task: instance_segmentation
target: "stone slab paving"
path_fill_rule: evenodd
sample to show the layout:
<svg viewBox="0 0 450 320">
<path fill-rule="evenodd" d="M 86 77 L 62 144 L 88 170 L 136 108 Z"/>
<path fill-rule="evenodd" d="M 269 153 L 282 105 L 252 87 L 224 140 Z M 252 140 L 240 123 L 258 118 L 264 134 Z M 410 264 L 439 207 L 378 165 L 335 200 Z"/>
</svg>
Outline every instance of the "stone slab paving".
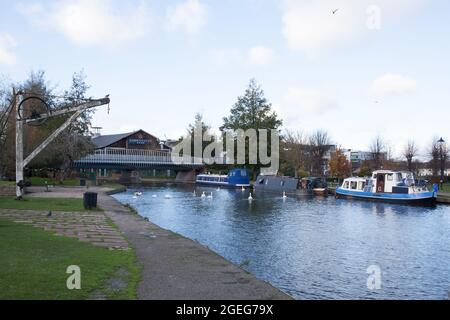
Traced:
<svg viewBox="0 0 450 320">
<path fill-rule="evenodd" d="M 96 246 L 112 249 L 118 249 L 125 250 L 130 248 L 128 243 L 120 231 L 112 226 L 103 212 L 92 212 L 87 213 L 81 212 L 52 212 L 51 218 L 47 216 L 48 212 L 44 212 L 27 210 L 20 210 L 0 209 L 0 217 L 8 219 L 18 223 L 24 223 L 50 231 L 59 236 L 65 236 L 73 238 L 77 238 L 81 241 L 90 243 Z"/>
</svg>

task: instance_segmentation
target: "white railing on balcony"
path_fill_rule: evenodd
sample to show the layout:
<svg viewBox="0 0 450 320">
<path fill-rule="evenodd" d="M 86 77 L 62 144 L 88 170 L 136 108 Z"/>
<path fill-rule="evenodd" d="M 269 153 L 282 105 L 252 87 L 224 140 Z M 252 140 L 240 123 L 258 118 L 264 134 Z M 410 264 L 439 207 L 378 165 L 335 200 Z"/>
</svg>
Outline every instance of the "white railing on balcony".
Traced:
<svg viewBox="0 0 450 320">
<path fill-rule="evenodd" d="M 98 149 L 93 153 L 75 162 L 79 164 L 91 164 L 98 163 L 119 164 L 142 165 L 148 164 L 163 165 L 167 164 L 176 165 L 187 165 L 202 166 L 203 162 L 201 158 L 196 158 L 189 156 L 176 156 L 167 151 L 144 150 L 134 149 L 112 148 Z"/>
</svg>

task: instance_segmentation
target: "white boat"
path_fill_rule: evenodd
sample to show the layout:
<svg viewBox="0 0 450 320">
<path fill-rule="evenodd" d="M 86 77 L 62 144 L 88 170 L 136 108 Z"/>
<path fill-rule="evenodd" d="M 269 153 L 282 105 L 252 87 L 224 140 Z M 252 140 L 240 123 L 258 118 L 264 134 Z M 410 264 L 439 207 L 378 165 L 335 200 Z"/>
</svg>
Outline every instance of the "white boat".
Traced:
<svg viewBox="0 0 450 320">
<path fill-rule="evenodd" d="M 416 179 L 413 173 L 409 172 L 385 170 L 374 171 L 371 177 L 367 178 L 354 177 L 345 179 L 341 187 L 336 189 L 336 198 L 347 198 L 363 200 L 376 201 L 420 205 L 434 205 L 437 197 L 437 186 L 433 185 L 433 190 L 429 191 L 427 187 L 426 181 Z"/>
</svg>

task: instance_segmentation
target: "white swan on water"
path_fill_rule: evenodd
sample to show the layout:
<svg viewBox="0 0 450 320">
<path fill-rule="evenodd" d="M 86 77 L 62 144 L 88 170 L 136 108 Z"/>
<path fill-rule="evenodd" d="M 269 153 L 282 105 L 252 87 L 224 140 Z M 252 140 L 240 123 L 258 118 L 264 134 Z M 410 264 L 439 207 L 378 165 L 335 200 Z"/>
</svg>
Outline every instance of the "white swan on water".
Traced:
<svg viewBox="0 0 450 320">
<path fill-rule="evenodd" d="M 165 199 L 170 199 L 173 197 L 171 195 L 167 194 L 166 196 L 165 194 Z"/>
<path fill-rule="evenodd" d="M 208 195 L 208 199 L 213 199 L 213 194 L 212 191 L 210 195 Z"/>
<path fill-rule="evenodd" d="M 153 196 L 152 194 L 152 198 L 157 198 L 157 195 L 155 193 Z"/>
<path fill-rule="evenodd" d="M 142 192 L 136 192 L 135 191 L 134 196 L 138 197 L 142 196 Z"/>
<path fill-rule="evenodd" d="M 248 198 L 249 201 L 252 201 L 253 199 L 252 194 L 251 192 Z"/>
<path fill-rule="evenodd" d="M 283 191 L 283 199 L 287 199 L 288 198 L 285 191 L 284 193 Z"/>
<path fill-rule="evenodd" d="M 244 186 L 242 186 L 241 191 L 244 192 L 245 190 Z"/>
<path fill-rule="evenodd" d="M 205 198 L 206 196 L 205 192 L 203 192 L 201 196 L 201 198 Z"/>
</svg>

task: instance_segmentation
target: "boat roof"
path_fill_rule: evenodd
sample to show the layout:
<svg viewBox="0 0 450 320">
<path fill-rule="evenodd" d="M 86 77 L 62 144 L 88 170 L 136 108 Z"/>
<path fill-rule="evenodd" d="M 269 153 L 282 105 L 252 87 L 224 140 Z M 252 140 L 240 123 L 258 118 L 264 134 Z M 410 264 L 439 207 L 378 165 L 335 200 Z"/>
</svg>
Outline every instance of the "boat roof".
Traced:
<svg viewBox="0 0 450 320">
<path fill-rule="evenodd" d="M 344 181 L 365 181 L 369 178 L 361 177 L 352 177 L 344 179 Z"/>
<path fill-rule="evenodd" d="M 396 173 L 402 173 L 407 171 L 388 170 L 376 170 L 378 171 L 374 171 L 373 174 L 381 174 Z"/>
</svg>

